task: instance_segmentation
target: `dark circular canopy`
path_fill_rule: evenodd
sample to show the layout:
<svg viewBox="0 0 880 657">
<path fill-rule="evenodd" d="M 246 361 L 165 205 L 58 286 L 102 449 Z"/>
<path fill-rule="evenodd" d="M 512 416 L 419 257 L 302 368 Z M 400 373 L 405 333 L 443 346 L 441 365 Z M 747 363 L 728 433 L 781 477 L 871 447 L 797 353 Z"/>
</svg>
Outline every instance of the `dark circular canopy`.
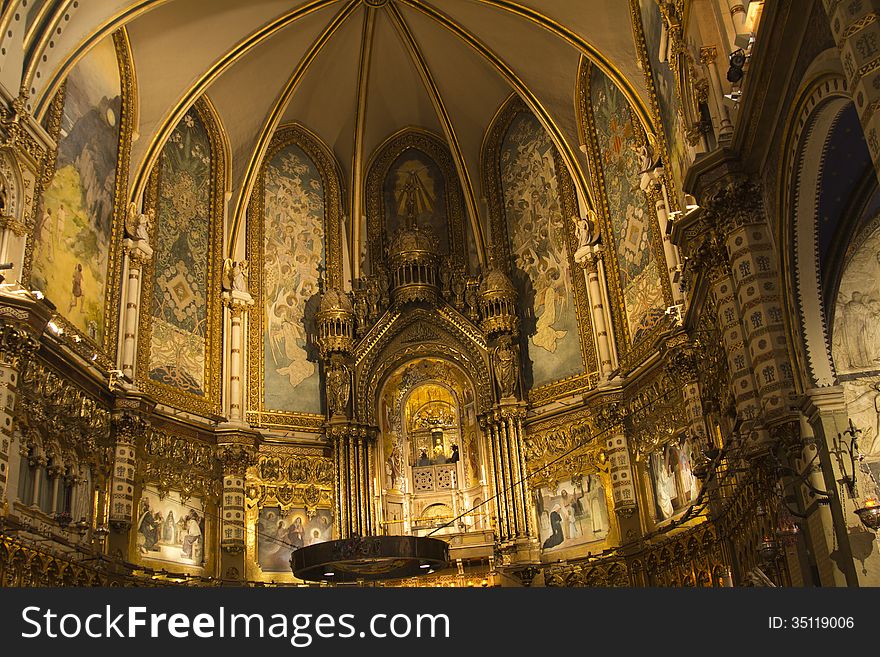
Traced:
<svg viewBox="0 0 880 657">
<path fill-rule="evenodd" d="M 435 568 L 443 567 L 449 560 L 448 544 L 443 540 L 414 536 L 372 536 L 343 539 L 310 545 L 293 551 L 290 562 L 292 571 L 297 578 L 308 581 L 353 582 L 361 580 L 369 581 L 398 579 L 422 575 Z"/>
</svg>

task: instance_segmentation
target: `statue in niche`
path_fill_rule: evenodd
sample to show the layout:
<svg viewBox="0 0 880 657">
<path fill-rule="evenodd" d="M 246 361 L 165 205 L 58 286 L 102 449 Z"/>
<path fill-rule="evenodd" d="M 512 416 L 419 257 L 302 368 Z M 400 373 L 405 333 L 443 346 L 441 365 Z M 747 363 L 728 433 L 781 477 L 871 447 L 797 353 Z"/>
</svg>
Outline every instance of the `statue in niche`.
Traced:
<svg viewBox="0 0 880 657">
<path fill-rule="evenodd" d="M 330 407 L 331 415 L 344 415 L 347 409 L 351 388 L 350 376 L 348 370 L 338 356 L 333 356 L 330 367 L 327 373 L 327 381 L 328 403 Z"/>
<path fill-rule="evenodd" d="M 125 222 L 125 230 L 129 237 L 134 240 L 147 242 L 149 238 L 150 225 L 154 217 L 154 212 L 152 209 L 146 213 L 142 212 L 138 212 L 136 203 L 133 202 L 129 204 L 128 211 Z"/>
<path fill-rule="evenodd" d="M 575 224 L 576 234 L 578 242 L 577 251 L 596 244 L 599 240 L 598 221 L 597 213 L 591 209 L 587 209 L 587 217 L 581 217 L 577 216 L 573 218 Z"/>
<path fill-rule="evenodd" d="M 517 354 L 512 346 L 510 337 L 506 336 L 501 339 L 499 343 L 495 348 L 494 353 L 495 374 L 499 389 L 500 394 L 502 398 L 510 398 L 515 396 L 518 373 Z"/>
<path fill-rule="evenodd" d="M 6 180 L 0 177 L 0 217 L 5 217 L 7 213 L 8 205 L 8 190 Z"/>
<path fill-rule="evenodd" d="M 652 132 L 647 132 L 645 141 L 638 147 L 638 151 L 640 159 L 640 173 L 644 174 L 654 170 L 660 166 L 661 154 L 657 138 Z"/>
<path fill-rule="evenodd" d="M 248 270 L 248 264 L 247 260 L 237 261 L 226 259 L 224 263 L 223 288 L 229 291 L 248 292 L 247 276 Z"/>
</svg>

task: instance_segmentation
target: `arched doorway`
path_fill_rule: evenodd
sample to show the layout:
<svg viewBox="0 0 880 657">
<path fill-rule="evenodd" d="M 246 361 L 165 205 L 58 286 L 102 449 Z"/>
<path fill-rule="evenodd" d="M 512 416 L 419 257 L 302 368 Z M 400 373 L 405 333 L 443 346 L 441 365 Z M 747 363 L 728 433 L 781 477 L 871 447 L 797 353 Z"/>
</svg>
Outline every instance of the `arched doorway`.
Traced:
<svg viewBox="0 0 880 657">
<path fill-rule="evenodd" d="M 490 507 L 482 502 L 488 498 L 488 479 L 484 450 L 481 444 L 474 384 L 459 366 L 448 360 L 431 356 L 410 360 L 394 369 L 384 380 L 377 399 L 379 437 L 377 441 L 378 491 L 381 499 L 379 533 L 394 535 L 407 534 L 425 536 L 477 534 L 491 528 Z"/>
</svg>

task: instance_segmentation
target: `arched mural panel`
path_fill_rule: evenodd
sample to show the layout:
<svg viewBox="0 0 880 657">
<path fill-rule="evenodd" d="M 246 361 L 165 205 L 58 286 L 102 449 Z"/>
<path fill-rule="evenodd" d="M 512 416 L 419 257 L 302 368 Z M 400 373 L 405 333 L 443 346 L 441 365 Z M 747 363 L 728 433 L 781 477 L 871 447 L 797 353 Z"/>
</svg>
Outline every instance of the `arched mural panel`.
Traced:
<svg viewBox="0 0 880 657">
<path fill-rule="evenodd" d="M 222 239 L 222 206 L 225 153 L 220 137 L 220 128 L 208 100 L 200 99 L 187 113 L 172 133 L 151 176 L 145 207 L 156 218 L 151 229 L 152 260 L 145 270 L 142 295 L 138 366 L 139 376 L 160 400 L 199 412 L 215 412 L 219 406 L 221 345 L 219 292 Z"/>
<path fill-rule="evenodd" d="M 302 126 L 288 125 L 279 129 L 271 142 L 248 214 L 248 260 L 259 264 L 252 292 L 258 309 L 250 317 L 250 371 L 249 420 L 257 424 L 295 427 L 313 431 L 320 428 L 323 417 L 322 379 L 317 354 L 308 337 L 314 333 L 314 315 L 318 308 L 320 281 L 338 286 L 342 276 L 341 238 L 341 184 L 336 163 L 328 148 Z"/>
<path fill-rule="evenodd" d="M 119 290 L 121 218 L 124 214 L 129 152 L 132 128 L 131 114 L 134 103 L 133 75 L 125 33 L 121 31 L 100 42 L 81 59 L 69 74 L 55 101 L 61 108 L 56 137 L 58 146 L 53 175 L 43 190 L 41 204 L 36 215 L 26 268 L 31 286 L 43 292 L 56 306 L 62 323 L 109 354 L 114 353 L 117 324 Z"/>
</svg>

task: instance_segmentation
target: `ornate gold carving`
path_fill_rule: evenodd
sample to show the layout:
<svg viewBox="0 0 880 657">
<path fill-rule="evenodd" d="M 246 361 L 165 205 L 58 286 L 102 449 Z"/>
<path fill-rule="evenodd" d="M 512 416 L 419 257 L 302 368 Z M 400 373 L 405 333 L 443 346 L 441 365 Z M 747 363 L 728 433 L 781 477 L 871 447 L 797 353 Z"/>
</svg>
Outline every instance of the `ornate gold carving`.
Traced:
<svg viewBox="0 0 880 657">
<path fill-rule="evenodd" d="M 196 497 L 206 501 L 217 501 L 222 489 L 222 470 L 213 445 L 187 437 L 176 435 L 166 430 L 153 428 L 146 431 L 143 439 L 139 441 L 139 481 L 143 484 L 154 484 L 162 495 L 173 490 L 179 492 L 181 499 L 184 503 L 191 497 Z"/>
</svg>

